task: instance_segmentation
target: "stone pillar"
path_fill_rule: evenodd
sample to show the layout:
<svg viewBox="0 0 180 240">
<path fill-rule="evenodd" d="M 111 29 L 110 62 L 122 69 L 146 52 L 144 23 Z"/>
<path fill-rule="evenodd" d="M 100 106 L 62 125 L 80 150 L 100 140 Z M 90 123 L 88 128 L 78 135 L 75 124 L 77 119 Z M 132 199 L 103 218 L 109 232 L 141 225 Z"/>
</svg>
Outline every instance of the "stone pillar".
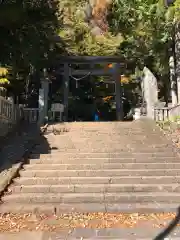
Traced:
<svg viewBox="0 0 180 240">
<path fill-rule="evenodd" d="M 44 91 L 41 87 L 39 90 L 39 98 L 38 102 L 39 112 L 39 116 L 38 121 L 39 125 L 42 125 L 44 121 Z"/>
<path fill-rule="evenodd" d="M 175 25 L 175 51 L 176 65 L 176 69 L 177 85 L 177 95 L 178 103 L 180 103 L 180 24 L 178 21 Z"/>
<path fill-rule="evenodd" d="M 43 72 L 43 76 L 41 80 L 41 89 L 39 89 L 39 124 L 43 124 L 46 118 L 47 119 L 48 117 L 48 102 L 49 86 L 49 80 L 48 78 L 46 69 L 44 69 Z"/>
<path fill-rule="evenodd" d="M 172 106 L 175 106 L 177 103 L 177 91 L 175 71 L 175 63 L 174 58 L 172 55 L 169 59 L 170 76 L 171 92 L 172 102 Z"/>
</svg>

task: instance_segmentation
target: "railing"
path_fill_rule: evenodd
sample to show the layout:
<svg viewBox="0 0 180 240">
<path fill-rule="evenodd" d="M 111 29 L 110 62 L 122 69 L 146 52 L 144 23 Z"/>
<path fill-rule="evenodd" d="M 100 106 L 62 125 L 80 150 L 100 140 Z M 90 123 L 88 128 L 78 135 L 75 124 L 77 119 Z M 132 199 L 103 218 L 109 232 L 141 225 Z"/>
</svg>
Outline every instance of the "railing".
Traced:
<svg viewBox="0 0 180 240">
<path fill-rule="evenodd" d="M 39 117 L 39 109 L 37 108 L 26 108 L 23 106 L 19 106 L 14 104 L 14 103 L 2 96 L 0 96 L 0 137 L 4 137 L 5 136 L 10 132 L 22 121 L 25 123 L 31 124 L 32 123 L 38 123 Z"/>
<path fill-rule="evenodd" d="M 24 120 L 29 123 L 37 123 L 39 118 L 39 108 L 23 108 L 24 116 Z"/>
<path fill-rule="evenodd" d="M 19 122 L 23 117 L 23 111 L 19 106 L 15 105 L 10 101 L 1 96 L 0 97 L 0 137 L 4 136 L 14 128 Z"/>
<path fill-rule="evenodd" d="M 157 121 L 162 121 L 169 120 L 173 118 L 178 117 L 180 116 L 180 104 L 177 105 L 172 107 L 158 107 L 154 108 L 154 120 Z"/>
<path fill-rule="evenodd" d="M 168 107 L 156 107 L 158 108 L 154 108 L 154 120 L 157 121 L 164 121 L 169 119 L 169 112 L 170 108 Z"/>
</svg>

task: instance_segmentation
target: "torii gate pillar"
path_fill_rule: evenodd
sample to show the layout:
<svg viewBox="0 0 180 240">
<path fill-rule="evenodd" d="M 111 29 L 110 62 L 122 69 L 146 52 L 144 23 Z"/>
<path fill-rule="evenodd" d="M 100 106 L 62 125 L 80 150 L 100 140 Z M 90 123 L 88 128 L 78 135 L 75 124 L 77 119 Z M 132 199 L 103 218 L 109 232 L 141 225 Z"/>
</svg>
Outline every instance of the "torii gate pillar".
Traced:
<svg viewBox="0 0 180 240">
<path fill-rule="evenodd" d="M 117 121 L 123 121 L 124 116 L 123 111 L 122 94 L 121 77 L 120 64 L 116 63 L 118 64 L 115 64 L 114 73 L 115 86 L 115 90 L 116 98 L 115 96 L 116 104 L 116 117 Z"/>
<path fill-rule="evenodd" d="M 68 104 L 69 88 L 69 76 L 70 78 L 69 74 L 70 76 L 69 71 L 69 67 L 67 62 L 65 63 L 64 64 L 64 76 L 63 74 L 64 82 L 64 121 L 68 121 Z"/>
</svg>

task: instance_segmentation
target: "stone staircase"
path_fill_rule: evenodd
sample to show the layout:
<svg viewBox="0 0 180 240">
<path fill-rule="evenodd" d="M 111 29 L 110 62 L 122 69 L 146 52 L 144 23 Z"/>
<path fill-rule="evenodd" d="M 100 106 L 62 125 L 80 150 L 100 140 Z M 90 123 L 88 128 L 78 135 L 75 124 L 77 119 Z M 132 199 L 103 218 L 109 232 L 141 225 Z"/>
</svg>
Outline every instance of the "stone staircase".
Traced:
<svg viewBox="0 0 180 240">
<path fill-rule="evenodd" d="M 180 197 L 180 164 L 178 154 L 172 145 L 155 125 L 152 121 L 142 120 L 141 121 L 121 123 L 123 122 L 87 123 L 68 123 L 64 125 L 49 126 L 48 130 L 45 136 L 41 138 L 39 143 L 33 151 L 27 163 L 19 173 L 19 177 L 16 178 L 2 198 L 2 204 L 0 206 L 0 212 L 25 212 L 36 211 L 46 213 L 99 212 L 168 212 L 175 211 L 179 205 Z M 68 131 L 61 131 L 64 127 Z"/>
<path fill-rule="evenodd" d="M 125 214 L 132 213 L 146 214 L 168 212 L 176 212 L 179 206 L 180 196 L 180 163 L 177 151 L 153 122 L 146 120 L 140 120 L 133 122 L 112 122 L 74 123 L 58 124 L 53 126 L 49 126 L 45 135 L 40 137 L 28 160 L 12 183 L 2 197 L 0 207 L 0 213 L 16 213 L 21 214 L 34 212 L 38 215 L 42 213 L 59 216 L 63 214 L 72 219 L 78 214 L 86 213 L 90 214 L 99 213 Z M 135 228 L 109 228 L 103 229 L 91 228 L 93 229 L 76 227 L 71 233 L 68 228 L 45 237 L 41 233 L 37 239 L 132 239 L 163 239 L 161 238 L 155 238 L 162 229 L 153 227 L 150 221 L 139 225 Z M 180 233 L 178 227 L 171 237 L 171 239 L 179 239 Z M 8 238 L 3 236 L 3 239 Z M 82 214 L 80 217 L 84 218 Z"/>
</svg>

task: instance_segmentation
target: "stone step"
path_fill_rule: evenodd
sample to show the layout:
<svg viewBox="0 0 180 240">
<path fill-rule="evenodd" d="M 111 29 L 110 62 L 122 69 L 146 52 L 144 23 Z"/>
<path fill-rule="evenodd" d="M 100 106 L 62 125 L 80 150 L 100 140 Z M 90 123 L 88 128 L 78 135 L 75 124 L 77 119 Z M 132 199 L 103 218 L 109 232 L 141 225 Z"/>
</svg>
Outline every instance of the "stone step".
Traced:
<svg viewBox="0 0 180 240">
<path fill-rule="evenodd" d="M 145 149 L 154 148 L 163 148 L 172 147 L 172 142 L 165 140 L 162 138 L 149 136 L 149 138 L 142 136 L 144 135 L 132 137 L 131 135 L 123 136 L 124 137 L 118 136 L 120 137 L 114 136 L 108 136 L 107 140 L 105 142 L 104 137 L 107 135 L 99 135 L 93 138 L 91 138 L 93 137 L 86 134 L 83 136 L 79 136 L 81 135 L 75 136 L 70 136 L 65 138 L 62 136 L 60 137 L 61 145 L 55 144 L 57 145 L 54 145 L 55 141 L 50 142 L 48 140 L 49 146 L 57 146 L 57 148 L 53 149 L 58 151 L 61 147 L 66 145 L 69 141 L 69 137 L 74 140 L 75 138 L 75 144 L 86 143 L 87 143 L 87 146 L 95 146 L 92 148 L 96 148 L 97 144 L 106 144 L 108 147 L 108 144 L 113 142 L 113 146 L 118 146 L 118 143 L 120 143 L 119 148 L 119 152 L 123 149 L 122 146 L 126 148 L 130 146 L 134 146 L 136 144 L 138 148 L 143 148 L 144 145 Z M 47 146 L 45 144 L 43 145 L 36 145 L 37 149 L 38 147 L 45 146 L 47 150 Z M 131 141 L 128 141 L 130 137 L 131 137 Z M 97 140 L 96 141 L 96 142 L 93 141 Z"/>
<path fill-rule="evenodd" d="M 152 156 L 158 155 L 163 156 L 161 155 L 168 156 L 175 156 L 175 151 L 174 153 L 173 149 L 167 148 L 146 148 L 141 145 L 141 149 L 140 147 L 139 149 L 137 145 L 127 147 L 127 146 L 122 147 L 122 153 L 119 153 L 119 146 L 109 147 L 112 143 L 111 142 L 106 145 L 103 143 L 98 145 L 100 146 L 94 150 L 91 145 L 88 147 L 87 148 L 80 143 L 79 145 L 76 145 L 76 149 L 72 149 L 71 147 L 63 147 L 63 146 L 58 150 L 51 150 L 47 151 L 46 149 L 34 149 L 32 152 L 32 156 L 34 159 L 33 155 L 43 154 L 44 153 L 48 155 L 55 155 L 52 157 L 56 157 L 57 155 L 61 155 L 61 154 L 67 155 L 67 153 L 65 154 L 65 152 L 67 152 L 72 154 L 75 155 L 83 153 L 84 150 L 87 151 L 86 157 L 87 156 L 92 157 L 91 155 L 96 153 L 96 157 L 98 157 L 98 156 L 97 152 L 101 152 L 103 148 L 105 153 L 106 152 L 108 151 L 110 154 L 117 153 L 119 154 L 119 157 L 121 157 L 126 154 L 137 154 L 139 153 L 144 154 L 148 154 Z"/>
<path fill-rule="evenodd" d="M 130 158 L 118 158 L 120 157 L 114 158 L 110 158 L 106 157 L 102 158 L 80 158 L 76 157 L 72 158 L 66 157 L 56 157 L 55 159 L 50 157 L 49 158 L 45 158 L 41 157 L 41 159 L 30 159 L 28 160 L 29 164 L 42 164 L 40 165 L 47 164 L 91 164 L 103 164 L 107 163 L 109 164 L 113 163 L 120 164 L 128 163 L 126 164 L 139 163 L 144 163 L 142 164 L 151 163 L 180 163 L 180 159 L 177 157 L 148 157 L 142 156 L 138 158 L 128 157 Z"/>
<path fill-rule="evenodd" d="M 127 148 L 136 144 L 138 148 L 143 149 L 143 147 L 146 149 L 160 149 L 158 148 L 166 149 L 167 152 L 167 147 L 172 147 L 173 146 L 171 142 L 163 141 L 163 139 L 162 138 L 154 139 L 154 137 L 150 139 L 142 136 L 139 137 L 137 136 L 134 138 L 131 136 L 131 140 L 129 142 L 129 138 L 130 136 L 124 137 L 111 137 L 104 141 L 104 136 L 102 135 L 103 136 L 100 135 L 96 136 L 96 142 L 93 142 L 92 136 L 87 137 L 87 134 L 85 137 L 81 136 L 76 136 L 76 144 L 85 143 L 83 142 L 87 143 L 87 146 L 91 146 L 90 145 L 95 147 L 98 144 L 103 144 L 103 143 L 107 145 L 113 141 L 113 146 L 119 146 L 119 152 L 123 150 L 120 149 L 124 149 L 121 146 Z M 61 141 L 63 140 L 65 141 L 60 144 L 62 145 L 57 145 L 56 144 L 57 148 L 51 150 L 55 151 L 59 151 L 64 144 L 67 144 L 69 140 L 68 138 L 62 138 L 61 136 Z M 34 147 L 37 149 L 43 147 L 48 147 L 44 144 L 39 144 Z M 53 142 L 49 142 L 50 147 L 51 146 L 54 146 Z"/>
<path fill-rule="evenodd" d="M 157 157 L 155 158 L 172 157 L 177 157 L 177 153 L 175 152 L 170 151 L 164 152 L 159 152 L 153 151 L 144 153 L 142 152 L 127 152 L 129 151 L 118 153 L 104 152 L 88 152 L 84 153 L 76 151 L 74 153 L 66 150 L 66 152 L 64 149 L 64 152 L 53 153 L 47 154 L 31 154 L 29 158 L 32 159 L 44 158 L 45 159 L 54 158 L 52 159 L 63 158 L 79 158 L 77 159 L 86 158 L 90 158 L 88 159 L 97 158 L 140 158 L 144 157 L 146 158 Z"/>
<path fill-rule="evenodd" d="M 161 139 L 154 140 L 154 136 L 153 139 L 149 140 L 149 138 L 145 138 L 142 136 L 138 137 L 141 139 L 139 141 L 137 135 L 133 140 L 133 137 L 130 139 L 130 136 L 119 138 L 115 137 L 111 137 L 106 140 L 105 142 L 104 137 L 105 136 L 96 136 L 96 138 L 92 139 L 92 136 L 88 137 L 79 137 L 76 136 L 76 140 L 75 144 L 79 145 L 80 144 L 86 143 L 87 145 L 87 147 L 92 146 L 95 151 L 98 142 L 99 145 L 104 144 L 108 146 L 108 144 L 113 142 L 113 143 L 112 147 L 117 146 L 119 146 L 119 152 L 123 151 L 122 145 L 125 149 L 132 146 L 132 147 L 136 145 L 137 147 L 137 149 L 160 149 L 160 148 L 166 151 L 169 150 L 166 148 L 173 148 L 173 146 L 172 142 L 164 141 Z M 56 151 L 58 152 L 61 147 L 66 145 L 69 141 L 69 138 L 62 138 L 61 141 L 63 140 L 65 141 L 60 144 L 62 145 L 57 145 L 56 144 L 57 148 L 52 148 L 52 151 Z M 47 146 L 40 144 L 35 147 L 36 148 L 47 147 Z M 53 146 L 54 145 L 52 141 L 49 146 Z M 93 140 L 96 140 L 96 142 L 93 142 Z M 85 152 L 85 151 L 86 150 L 82 151 Z M 101 152 L 103 152 L 102 149 Z"/>
<path fill-rule="evenodd" d="M 150 223 L 146 228 L 145 232 L 143 228 L 145 227 L 142 223 L 140 226 L 130 227 L 132 228 L 124 227 L 123 229 L 113 228 L 97 228 L 99 229 L 93 228 L 92 229 L 86 228 L 80 228 L 80 227 L 75 229 L 67 228 L 58 232 L 37 231 L 33 231 L 25 230 L 19 232 L 13 233 L 5 232 L 0 234 L 0 240 L 25 240 L 23 239 L 30 240 L 32 239 L 37 240 L 76 240 L 80 239 L 85 240 L 127 240 L 149 240 L 156 239 L 157 235 L 158 235 L 165 229 L 162 227 L 152 227 Z M 166 236 L 165 240 L 179 240 L 180 236 L 180 231 L 177 227 L 175 230 Z"/>
<path fill-rule="evenodd" d="M 118 153 L 117 155 L 120 157 L 121 157 L 126 154 L 128 157 L 128 153 L 136 154 L 140 153 L 141 154 L 146 154 L 150 156 L 167 156 L 165 157 L 172 156 L 176 156 L 175 154 L 177 153 L 173 152 L 173 149 L 167 149 L 147 149 L 141 148 L 143 149 L 138 149 L 137 146 L 136 146 L 129 148 L 123 148 L 124 152 L 119 154 L 119 146 L 115 147 L 107 148 L 109 147 L 104 144 L 103 144 L 95 149 L 91 149 L 93 148 L 91 146 L 85 149 L 85 148 L 81 143 L 78 147 L 77 145 L 75 150 L 70 147 L 63 147 L 57 152 L 58 151 L 55 152 L 47 153 L 47 155 L 51 154 L 54 158 L 60 156 L 61 154 L 64 155 L 70 154 L 75 155 L 77 155 L 85 152 L 83 151 L 86 150 L 86 157 L 92 157 L 92 153 L 93 155 L 93 157 L 99 157 L 99 154 L 103 155 L 100 152 L 104 149 L 104 152 L 109 152 L 109 154 L 111 154 L 115 155 L 115 153 Z M 42 150 L 35 150 L 33 151 L 34 155 L 38 155 L 40 153 L 46 153 L 46 151 Z M 111 144 L 110 142 L 109 146 Z"/>
<path fill-rule="evenodd" d="M 124 130 L 126 131 L 119 131 L 121 132 L 115 131 L 110 132 L 106 131 L 98 131 L 98 134 L 94 133 L 90 131 L 79 131 L 77 134 L 77 131 L 71 131 L 71 132 L 59 135 L 55 135 L 52 137 L 65 138 L 67 139 L 70 136 L 74 137 L 72 138 L 78 137 L 78 140 L 81 136 L 82 137 L 86 139 L 93 138 L 97 138 L 101 140 L 105 135 L 108 136 L 109 139 L 121 139 L 119 140 L 126 139 L 126 141 L 128 137 L 131 136 L 132 140 L 138 139 L 136 140 L 140 141 L 144 139 L 148 141 L 155 139 L 155 143 L 161 143 L 156 140 L 158 139 L 162 140 L 162 143 L 166 143 L 168 142 L 166 137 L 160 133 L 158 135 L 158 131 L 157 133 L 148 132 L 147 130 L 141 131 L 130 131 Z"/>
<path fill-rule="evenodd" d="M 157 204 L 162 203 L 175 203 L 179 204 L 180 194 L 180 193 L 157 192 L 149 193 L 132 192 L 130 193 L 68 193 L 64 194 L 54 193 L 20 193 L 9 195 L 5 195 L 2 197 L 2 201 L 5 202 L 10 202 L 23 203 L 21 204 L 28 203 L 34 204 L 39 203 L 53 203 L 51 204 L 57 203 L 61 204 L 61 203 L 65 204 L 74 203 L 104 203 L 109 204 L 116 203 L 120 204 L 121 203 L 130 203 L 128 204 L 135 203 L 151 203 L 153 202 Z"/>
<path fill-rule="evenodd" d="M 74 164 L 54 164 L 50 162 L 49 164 L 30 164 L 24 165 L 24 169 L 29 170 L 81 170 L 79 169 L 84 170 L 92 169 L 90 170 L 109 169 L 134 169 L 180 169 L 180 163 L 134 163 L 96 163 L 82 164 L 78 163 Z"/>
<path fill-rule="evenodd" d="M 176 184 L 158 184 L 158 186 L 155 182 L 154 184 L 79 184 L 71 185 L 73 184 L 67 185 L 68 184 L 61 185 L 55 184 L 57 185 L 13 185 L 9 188 L 11 189 L 12 193 L 92 193 L 99 193 L 110 192 L 114 193 L 121 192 L 180 192 L 180 185 Z"/>
<path fill-rule="evenodd" d="M 28 169 L 30 170 L 21 170 L 19 173 L 21 177 L 71 177 L 96 177 L 96 176 L 100 177 L 104 177 L 125 176 L 164 176 L 162 175 L 169 176 L 178 176 L 180 173 L 180 169 L 140 169 L 136 170 L 132 169 L 131 170 L 127 169 L 104 169 L 93 171 L 95 170 L 32 170 Z"/>
<path fill-rule="evenodd" d="M 173 153 L 171 149 L 170 152 L 163 150 L 159 150 L 163 152 L 161 153 L 162 152 L 157 153 L 159 152 L 152 150 L 140 150 L 136 153 L 140 153 L 145 155 L 146 153 L 148 156 L 149 157 L 154 157 L 163 156 L 170 157 L 175 156 L 177 157 L 176 153 Z M 83 148 L 83 146 L 81 145 L 79 146 L 77 146 L 75 151 L 70 149 L 71 148 L 62 148 L 61 151 L 55 153 L 51 153 L 52 156 L 53 158 L 60 157 L 59 153 L 60 154 L 64 154 L 66 152 L 73 154 L 71 155 L 76 155 L 81 153 L 81 148 Z M 106 149 L 111 153 L 116 152 L 116 148 L 107 149 L 107 146 L 103 144 L 99 149 L 97 149 L 100 153 L 101 149 Z M 96 155 L 92 156 L 93 150 L 87 149 L 87 150 L 86 158 L 97 157 L 98 159 L 98 155 Z M 133 154 L 134 151 L 136 151 L 136 147 L 132 148 L 134 149 L 127 149 L 126 152 L 127 153 Z M 35 152 L 37 154 L 42 153 L 44 156 L 43 152 L 45 151 L 39 151 L 39 150 Z M 124 154 L 119 154 L 119 157 L 123 157 Z M 49 157 L 47 155 L 51 155 L 49 153 L 44 157 Z M 126 154 L 126 157 L 128 157 L 131 155 Z M 39 157 L 40 156 L 36 157 L 39 158 Z M 83 157 L 82 155 L 81 157 Z"/>
<path fill-rule="evenodd" d="M 68 184 L 66 185 L 73 184 L 110 184 L 108 183 L 115 184 L 166 184 L 171 184 L 175 183 L 176 184 L 180 184 L 180 176 L 173 176 L 175 175 L 169 176 L 163 176 L 165 175 L 160 176 L 156 176 L 154 175 L 150 176 L 146 176 L 142 175 L 143 176 L 132 176 L 134 177 L 128 176 L 121 176 L 123 177 L 118 176 L 111 178 L 113 177 L 60 177 L 47 177 L 49 178 L 44 177 L 44 178 L 37 177 L 31 178 L 33 177 L 23 177 L 17 178 L 13 180 L 15 184 L 20 185 L 56 185 Z"/>
<path fill-rule="evenodd" d="M 163 227 L 154 227 L 150 225 L 152 224 L 145 225 L 147 224 L 139 224 L 140 226 L 133 227 L 127 228 L 129 227 L 125 227 L 121 229 L 117 228 L 104 228 L 98 229 L 78 228 L 74 229 L 70 234 L 64 233 L 64 238 L 64 239 L 71 240 L 79 239 L 94 240 L 123 240 L 151 240 L 156 238 L 164 229 Z M 180 229 L 176 229 L 164 238 L 162 239 L 167 240 L 173 240 L 178 239 L 179 236 L 180 238 Z M 57 238 L 58 239 L 58 233 L 54 234 Z M 52 240 L 53 240 L 57 239 L 54 236 L 54 239 L 52 237 Z M 144 227 L 146 227 L 146 231 L 144 231 Z M 53 236 L 52 232 L 50 236 Z"/>
<path fill-rule="evenodd" d="M 113 213 L 140 213 L 144 214 L 149 213 L 170 213 L 170 212 L 174 213 L 176 212 L 179 205 L 178 203 L 170 203 L 172 204 L 164 203 L 151 203 L 153 202 L 145 203 L 116 203 L 106 204 L 97 202 L 95 203 L 71 203 L 67 204 L 47 203 L 16 203 L 11 201 L 9 202 L 4 202 L 0 207 L 0 213 L 29 213 L 36 212 L 34 213 L 52 214 L 56 213 L 57 215 L 65 213 L 70 213 L 68 214 L 80 212 L 83 213 L 92 213 L 99 212 L 106 213 L 104 212 Z"/>
</svg>

